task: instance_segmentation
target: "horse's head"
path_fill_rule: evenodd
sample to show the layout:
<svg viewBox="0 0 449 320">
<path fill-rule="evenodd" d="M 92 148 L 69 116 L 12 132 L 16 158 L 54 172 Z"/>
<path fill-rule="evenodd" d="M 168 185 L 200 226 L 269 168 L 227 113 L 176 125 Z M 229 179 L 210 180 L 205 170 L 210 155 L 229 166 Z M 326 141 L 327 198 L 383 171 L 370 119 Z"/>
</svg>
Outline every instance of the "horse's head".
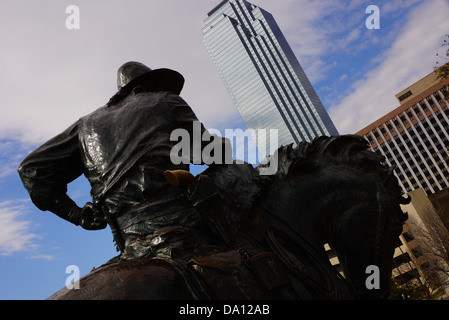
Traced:
<svg viewBox="0 0 449 320">
<path fill-rule="evenodd" d="M 345 275 L 352 285 L 359 299 L 379 299 L 388 297 L 393 261 L 393 255 L 406 217 L 399 206 L 406 201 L 403 197 L 393 170 L 383 163 L 383 157 L 368 150 L 368 142 L 359 136 L 348 135 L 336 137 L 321 137 L 309 143 L 303 143 L 295 148 L 279 149 L 278 159 L 280 172 L 276 178 L 277 183 L 272 198 L 266 197 L 266 206 L 288 225 L 290 229 L 309 241 L 318 251 L 326 242 L 336 251 Z"/>
<path fill-rule="evenodd" d="M 389 167 L 383 163 L 384 158 L 378 154 L 363 149 L 363 144 L 355 138 L 353 142 L 349 141 L 339 152 L 332 152 L 342 161 L 336 166 L 344 166 L 346 170 L 345 178 L 341 177 L 343 192 L 349 193 L 341 199 L 337 206 L 338 210 L 333 212 L 334 217 L 332 235 L 329 239 L 329 243 L 335 250 L 342 266 L 346 278 L 350 280 L 356 292 L 357 297 L 361 299 L 386 299 L 389 295 L 394 251 L 398 243 L 404 221 L 408 218 L 402 211 L 399 205 L 409 203 L 410 199 L 403 198 L 397 179 L 393 173 L 393 168 Z M 353 176 L 352 180 L 347 178 Z"/>
<path fill-rule="evenodd" d="M 357 297 L 361 299 L 385 299 L 389 296 L 391 276 L 393 267 L 393 259 L 394 251 L 399 241 L 403 223 L 406 217 L 399 207 L 400 200 L 403 204 L 406 200 L 394 198 L 379 191 L 371 202 L 361 198 L 360 204 L 343 213 L 337 220 L 338 225 L 331 245 L 335 250 L 342 266 L 346 278 L 350 280 L 356 292 Z"/>
</svg>

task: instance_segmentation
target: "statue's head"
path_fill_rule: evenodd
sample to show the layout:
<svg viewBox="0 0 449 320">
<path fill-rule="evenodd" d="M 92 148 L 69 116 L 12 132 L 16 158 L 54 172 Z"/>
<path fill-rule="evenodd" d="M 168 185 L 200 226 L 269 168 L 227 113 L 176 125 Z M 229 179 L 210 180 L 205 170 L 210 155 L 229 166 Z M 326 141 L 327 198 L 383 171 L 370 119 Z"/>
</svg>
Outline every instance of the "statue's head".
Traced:
<svg viewBox="0 0 449 320">
<path fill-rule="evenodd" d="M 164 68 L 153 70 L 139 62 L 131 61 L 124 64 L 118 69 L 117 76 L 117 85 L 119 90 L 136 87 L 138 85 L 146 86 L 148 88 L 153 88 L 158 91 L 168 91 L 177 94 L 181 93 L 184 83 L 184 77 L 179 73 L 173 70 Z"/>
</svg>

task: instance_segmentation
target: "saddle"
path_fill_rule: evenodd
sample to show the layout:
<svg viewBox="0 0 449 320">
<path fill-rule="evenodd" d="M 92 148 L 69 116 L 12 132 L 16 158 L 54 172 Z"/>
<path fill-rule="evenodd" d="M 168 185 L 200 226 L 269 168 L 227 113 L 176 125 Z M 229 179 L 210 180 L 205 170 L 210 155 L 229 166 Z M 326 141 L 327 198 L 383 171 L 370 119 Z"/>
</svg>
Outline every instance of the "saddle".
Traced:
<svg viewBox="0 0 449 320">
<path fill-rule="evenodd" d="M 192 258 L 188 262 L 186 267 L 189 278 L 185 281 L 193 283 L 191 287 L 196 288 L 197 295 L 207 299 L 314 299 L 318 298 L 325 299 L 332 298 L 335 279 L 332 270 L 327 270 L 327 266 L 323 266 L 320 270 L 324 276 L 325 288 L 320 287 L 313 278 L 307 274 L 307 268 L 297 259 L 292 251 L 297 251 L 301 244 L 295 243 L 295 239 L 283 236 L 282 239 L 261 225 L 253 225 L 246 229 L 244 237 L 240 232 L 247 222 L 251 214 L 251 207 L 239 208 L 242 198 L 236 200 L 229 197 L 229 192 L 237 189 L 235 180 L 241 178 L 234 174 L 228 175 L 226 179 L 217 182 L 208 175 L 200 174 L 196 178 L 190 177 L 184 172 L 175 172 L 176 185 L 185 182 L 190 183 L 189 197 L 194 207 L 213 234 L 218 236 L 218 240 L 225 244 L 220 252 Z M 313 255 L 308 249 L 300 248 L 301 253 L 306 260 L 314 259 L 317 264 L 320 258 Z M 265 244 L 255 244 L 261 241 Z"/>
<path fill-rule="evenodd" d="M 251 208 L 243 201 L 242 195 L 230 194 L 234 190 L 239 190 L 238 183 L 242 183 L 242 177 L 247 178 L 252 175 L 251 170 L 244 166 L 233 166 L 226 168 L 225 178 L 218 181 L 207 174 L 200 174 L 195 178 L 185 171 L 166 171 L 165 176 L 170 183 L 175 186 L 185 183 L 190 185 L 188 196 L 194 207 L 208 227 L 225 245 L 226 249 L 220 252 L 193 258 L 187 263 L 186 268 L 188 276 L 187 280 L 196 291 L 195 295 L 208 299 L 227 299 L 236 300 L 280 298 L 291 299 L 295 297 L 285 265 L 280 260 L 273 252 L 264 252 L 251 246 L 251 254 L 244 248 L 234 249 L 237 235 L 249 216 Z M 238 170 L 239 172 L 230 172 L 230 170 Z M 222 173 L 217 176 L 223 177 Z"/>
</svg>

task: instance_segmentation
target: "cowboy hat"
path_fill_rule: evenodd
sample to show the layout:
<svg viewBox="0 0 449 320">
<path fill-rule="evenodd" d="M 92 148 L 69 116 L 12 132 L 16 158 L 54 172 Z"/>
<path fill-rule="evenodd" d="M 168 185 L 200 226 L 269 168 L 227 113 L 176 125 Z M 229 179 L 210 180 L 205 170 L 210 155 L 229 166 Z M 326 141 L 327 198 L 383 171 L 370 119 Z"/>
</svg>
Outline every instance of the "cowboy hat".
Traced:
<svg viewBox="0 0 449 320">
<path fill-rule="evenodd" d="M 133 88 L 139 84 L 156 80 L 158 90 L 168 91 L 179 95 L 184 85 L 184 77 L 176 71 L 165 68 L 155 69 L 153 70 L 139 62 L 131 61 L 124 64 L 118 69 L 117 76 L 117 86 L 119 91 Z"/>
</svg>

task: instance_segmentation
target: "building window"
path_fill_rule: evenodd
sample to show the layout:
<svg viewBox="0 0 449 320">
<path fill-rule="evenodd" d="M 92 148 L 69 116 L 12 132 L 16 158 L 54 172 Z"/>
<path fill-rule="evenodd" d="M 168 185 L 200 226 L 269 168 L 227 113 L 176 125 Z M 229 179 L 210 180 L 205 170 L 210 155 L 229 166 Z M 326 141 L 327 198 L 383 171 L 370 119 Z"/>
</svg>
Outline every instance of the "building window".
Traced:
<svg viewBox="0 0 449 320">
<path fill-rule="evenodd" d="M 404 239 L 407 241 L 405 242 L 409 242 L 415 239 L 411 232 L 410 231 L 406 231 L 408 232 L 403 233 Z"/>
<path fill-rule="evenodd" d="M 400 276 L 395 277 L 395 281 L 400 285 L 408 282 L 412 280 L 417 278 L 416 274 L 417 274 L 415 270 L 410 270 L 406 272 L 399 275 Z"/>
<path fill-rule="evenodd" d="M 411 259 L 408 253 L 407 252 L 394 258 L 393 261 L 394 265 L 397 267 L 403 264 L 411 261 Z"/>
<path fill-rule="evenodd" d="M 420 116 L 421 114 L 420 110 L 416 104 L 413 108 L 413 109 L 417 116 Z"/>
<path fill-rule="evenodd" d="M 410 90 L 400 96 L 398 97 L 399 101 L 403 101 L 404 100 L 408 97 L 412 95 L 412 93 Z"/>
<path fill-rule="evenodd" d="M 397 119 L 395 117 L 393 121 L 396 127 L 399 127 L 399 123 Z"/>
<path fill-rule="evenodd" d="M 422 252 L 419 248 L 415 248 L 411 250 L 413 254 L 415 257 L 416 258 L 420 257 L 421 255 L 422 257 Z"/>
</svg>

